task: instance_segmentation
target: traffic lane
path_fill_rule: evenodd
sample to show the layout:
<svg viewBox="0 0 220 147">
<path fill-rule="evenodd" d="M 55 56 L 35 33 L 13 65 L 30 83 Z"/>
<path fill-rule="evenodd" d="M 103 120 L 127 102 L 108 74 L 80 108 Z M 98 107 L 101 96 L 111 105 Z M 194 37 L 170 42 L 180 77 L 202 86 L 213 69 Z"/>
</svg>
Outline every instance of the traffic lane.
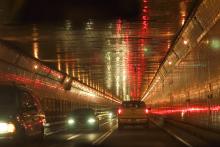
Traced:
<svg viewBox="0 0 220 147">
<path fill-rule="evenodd" d="M 186 146 L 182 144 L 182 143 L 175 139 L 171 136 L 153 124 L 151 124 L 150 123 L 149 128 L 137 127 L 126 127 L 122 130 L 117 130 L 108 138 L 102 143 L 101 142 L 100 147 L 102 146 L 107 147 L 124 147 L 122 146 L 131 147 L 186 147 Z"/>
<path fill-rule="evenodd" d="M 108 121 L 101 124 L 100 125 L 100 130 L 98 131 L 79 131 L 78 133 L 74 133 L 66 134 L 64 135 L 69 135 L 65 137 L 64 137 L 62 133 L 59 138 L 57 135 L 53 137 L 52 135 L 50 138 L 47 139 L 50 140 L 52 143 L 54 140 L 58 141 L 61 137 L 61 141 L 60 142 L 55 144 L 49 147 L 82 147 L 86 146 L 88 147 L 92 146 L 92 147 L 97 145 L 95 143 L 97 142 L 104 137 L 106 133 L 107 133 L 114 128 L 118 127 L 117 126 L 117 119 L 109 119 Z M 64 140 L 63 137 L 65 138 Z"/>
<path fill-rule="evenodd" d="M 91 131 L 87 130 L 77 131 L 69 131 L 69 130 L 54 134 L 46 136 L 44 140 L 45 141 L 40 142 L 35 140 L 28 140 L 24 142 L 23 144 L 18 146 L 27 147 L 72 147 L 93 146 L 93 142 L 94 142 L 104 135 L 107 132 L 111 129 L 116 126 L 117 122 L 116 119 L 109 119 L 101 124 L 100 125 L 100 130 L 98 131 Z M 10 144 L 6 143 L 8 144 L 0 144 L 0 146 L 5 147 L 16 147 L 19 145 L 15 144 Z"/>
</svg>

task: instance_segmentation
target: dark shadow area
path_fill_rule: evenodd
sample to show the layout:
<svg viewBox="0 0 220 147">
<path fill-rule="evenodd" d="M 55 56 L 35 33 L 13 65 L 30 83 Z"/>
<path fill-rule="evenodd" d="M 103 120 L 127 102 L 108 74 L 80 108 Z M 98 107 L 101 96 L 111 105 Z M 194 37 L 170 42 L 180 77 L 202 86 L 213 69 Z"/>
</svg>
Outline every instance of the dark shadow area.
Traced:
<svg viewBox="0 0 220 147">
<path fill-rule="evenodd" d="M 138 16 L 141 11 L 140 8 L 140 1 L 128 0 L 110 0 L 106 1 L 100 0 L 76 0 L 72 1 L 66 0 L 62 1 L 58 0 L 26 0 L 25 4 L 24 4 L 19 17 L 22 21 L 27 22 L 35 22 L 35 21 L 39 22 L 44 21 L 42 22 L 53 21 L 61 21 L 67 19 L 81 20 L 90 19 L 108 19 L 115 18 L 119 17 L 132 19 L 134 17 Z"/>
</svg>

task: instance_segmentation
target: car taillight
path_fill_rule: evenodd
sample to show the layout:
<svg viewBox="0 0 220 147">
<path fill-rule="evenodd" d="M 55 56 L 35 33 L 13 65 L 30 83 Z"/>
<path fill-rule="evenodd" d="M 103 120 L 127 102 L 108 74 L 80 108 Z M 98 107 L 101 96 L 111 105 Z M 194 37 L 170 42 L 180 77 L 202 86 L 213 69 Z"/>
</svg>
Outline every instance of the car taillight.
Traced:
<svg viewBox="0 0 220 147">
<path fill-rule="evenodd" d="M 118 114 L 121 114 L 122 113 L 122 109 L 118 109 Z"/>
<path fill-rule="evenodd" d="M 145 113 L 148 114 L 149 112 L 149 110 L 147 109 L 145 109 Z"/>
</svg>

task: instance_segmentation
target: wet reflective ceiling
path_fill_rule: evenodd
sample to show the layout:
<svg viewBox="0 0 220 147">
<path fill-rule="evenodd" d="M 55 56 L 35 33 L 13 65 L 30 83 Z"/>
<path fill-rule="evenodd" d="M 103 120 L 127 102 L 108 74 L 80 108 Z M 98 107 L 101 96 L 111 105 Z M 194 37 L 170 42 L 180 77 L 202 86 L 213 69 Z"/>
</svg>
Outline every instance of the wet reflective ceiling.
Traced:
<svg viewBox="0 0 220 147">
<path fill-rule="evenodd" d="M 144 91 L 149 85 L 165 55 L 171 46 L 173 41 L 183 25 L 195 4 L 196 0 L 114 0 L 105 1 L 101 0 L 76 0 L 73 2 L 68 1 L 48 0 L 49 1 L 41 0 L 14 0 L 14 3 L 6 0 L 3 0 L 0 8 L 0 19 L 2 23 L 0 26 L 0 39 L 5 40 L 15 45 L 20 50 L 40 60 L 51 67 L 68 74 L 87 84 L 100 90 L 104 89 L 125 100 L 140 98 Z"/>
</svg>

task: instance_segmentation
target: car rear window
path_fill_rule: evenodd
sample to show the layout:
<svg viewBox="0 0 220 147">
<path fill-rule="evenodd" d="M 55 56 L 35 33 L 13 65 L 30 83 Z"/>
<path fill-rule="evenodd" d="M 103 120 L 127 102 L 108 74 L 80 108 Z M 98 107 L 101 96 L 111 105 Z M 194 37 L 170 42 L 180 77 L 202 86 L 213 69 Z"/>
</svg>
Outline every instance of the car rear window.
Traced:
<svg viewBox="0 0 220 147">
<path fill-rule="evenodd" d="M 15 104 L 16 103 L 16 99 L 15 95 L 16 96 L 15 92 L 16 92 L 15 88 L 11 87 L 7 87 L 6 85 L 6 87 L 2 86 L 0 86 L 0 106 L 10 106 Z"/>
<path fill-rule="evenodd" d="M 136 102 L 123 102 L 122 105 L 123 108 L 145 108 L 146 106 L 144 102 L 142 102 L 136 101 L 138 102 L 134 101 Z"/>
</svg>

